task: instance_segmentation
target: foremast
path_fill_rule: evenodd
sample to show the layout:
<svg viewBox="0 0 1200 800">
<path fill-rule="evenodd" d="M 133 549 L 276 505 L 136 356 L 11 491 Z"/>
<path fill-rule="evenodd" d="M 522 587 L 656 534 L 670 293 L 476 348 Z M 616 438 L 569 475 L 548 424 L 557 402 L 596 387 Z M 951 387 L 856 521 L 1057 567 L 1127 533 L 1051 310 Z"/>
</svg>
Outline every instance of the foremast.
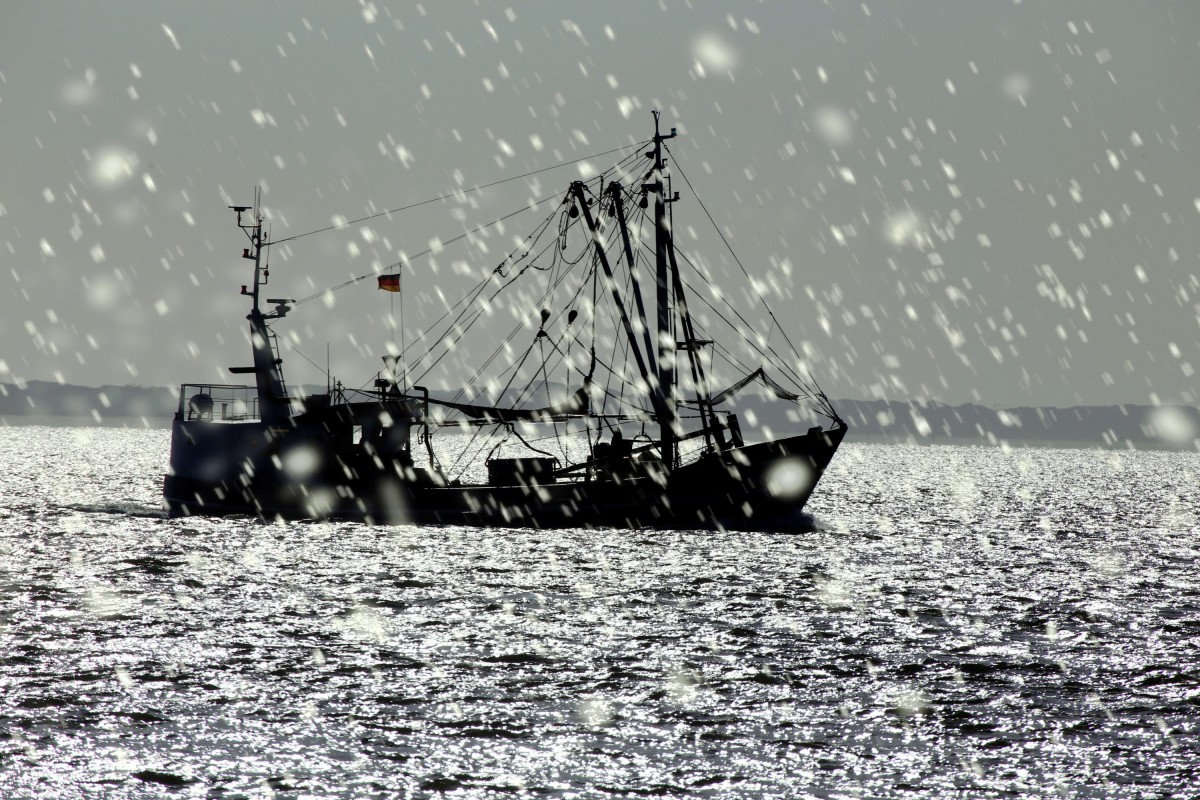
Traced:
<svg viewBox="0 0 1200 800">
<path fill-rule="evenodd" d="M 260 306 L 260 290 L 269 280 L 269 267 L 264 261 L 264 250 L 269 246 L 263 231 L 263 217 L 260 210 L 259 195 L 256 189 L 254 207 L 230 206 L 237 214 L 237 224 L 246 234 L 252 246 L 243 250 L 243 258 L 254 261 L 252 284 L 241 286 L 241 294 L 251 298 L 251 311 L 246 317 L 250 324 L 253 367 L 232 367 L 229 371 L 235 374 L 253 372 L 255 376 L 259 414 L 261 421 L 271 426 L 283 425 L 289 417 L 290 406 L 281 368 L 282 362 L 274 344 L 274 336 L 267 324 L 268 320 L 281 318 L 289 311 L 288 301 L 280 299 L 267 299 L 268 303 L 276 304 L 275 310 L 264 314 Z M 252 212 L 252 221 L 245 225 L 242 216 L 246 212 Z"/>
</svg>

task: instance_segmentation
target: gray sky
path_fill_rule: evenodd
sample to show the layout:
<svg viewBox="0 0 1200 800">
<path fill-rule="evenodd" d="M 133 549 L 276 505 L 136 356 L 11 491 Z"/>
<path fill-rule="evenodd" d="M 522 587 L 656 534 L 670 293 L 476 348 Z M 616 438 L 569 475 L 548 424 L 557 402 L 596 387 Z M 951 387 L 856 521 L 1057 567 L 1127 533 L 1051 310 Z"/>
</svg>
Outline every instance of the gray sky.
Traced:
<svg viewBox="0 0 1200 800">
<path fill-rule="evenodd" d="M 250 279 L 227 203 L 248 203 L 260 183 L 276 239 L 442 194 L 458 185 L 481 184 L 648 138 L 654 106 L 683 134 L 672 149 L 752 274 L 779 287 L 772 304 L 830 395 L 1013 405 L 1195 401 L 1199 275 L 1200 5 L 1188 2 L 675 2 L 630 2 L 358 4 L 349 2 L 25 3 L 5 6 L 0 37 L 0 381 L 43 379 L 85 384 L 232 381 L 221 369 L 249 362 L 240 285 Z M 531 197 L 559 193 L 580 171 L 567 167 L 474 195 L 470 204 L 447 203 L 294 242 L 273 260 L 270 296 L 305 296 L 507 212 Z M 391 298 L 366 282 L 297 309 L 281 327 L 318 363 L 330 345 L 335 373 L 356 384 L 379 368 Z M 406 277 L 409 325 L 440 312 L 431 287 L 454 297 L 456 258 L 481 269 L 490 255 L 446 250 L 433 267 L 418 259 Z M 680 245 L 705 257 L 750 318 L 756 315 L 743 281 L 686 200 L 675 208 L 677 224 L 694 224 L 698 239 L 680 233 Z M 285 351 L 289 381 L 323 383 L 318 369 Z M 499 253 L 515 229 L 492 241 Z"/>
</svg>

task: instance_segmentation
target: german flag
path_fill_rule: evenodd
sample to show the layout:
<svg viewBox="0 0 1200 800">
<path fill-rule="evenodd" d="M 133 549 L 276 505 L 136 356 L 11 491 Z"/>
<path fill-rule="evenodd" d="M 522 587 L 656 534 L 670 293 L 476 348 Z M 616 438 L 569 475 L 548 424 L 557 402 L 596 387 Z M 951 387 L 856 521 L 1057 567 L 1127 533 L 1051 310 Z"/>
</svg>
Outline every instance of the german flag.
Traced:
<svg viewBox="0 0 1200 800">
<path fill-rule="evenodd" d="M 400 283 L 400 277 L 398 273 L 391 275 L 381 275 L 377 276 L 378 284 L 378 289 L 391 292 L 398 292 L 401 290 Z"/>
</svg>

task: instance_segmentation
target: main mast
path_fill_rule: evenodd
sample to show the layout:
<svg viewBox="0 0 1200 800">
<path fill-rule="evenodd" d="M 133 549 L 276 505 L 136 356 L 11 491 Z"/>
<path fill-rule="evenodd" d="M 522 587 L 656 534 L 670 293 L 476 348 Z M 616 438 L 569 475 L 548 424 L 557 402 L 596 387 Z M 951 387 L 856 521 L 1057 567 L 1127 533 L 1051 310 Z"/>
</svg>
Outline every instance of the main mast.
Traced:
<svg viewBox="0 0 1200 800">
<path fill-rule="evenodd" d="M 678 135 L 673 127 L 670 134 L 664 135 L 659 131 L 660 113 L 657 109 L 653 113 L 655 124 L 652 181 L 642 186 L 643 191 L 653 192 L 655 199 L 655 224 L 657 333 L 658 349 L 658 386 L 662 402 L 659 415 L 661 456 L 664 466 L 669 470 L 675 466 L 677 459 L 676 403 L 674 382 L 675 338 L 671 330 L 670 292 L 671 286 L 669 250 L 673 247 L 671 230 L 667 216 L 667 202 L 664 170 L 665 166 L 662 143 Z"/>
</svg>

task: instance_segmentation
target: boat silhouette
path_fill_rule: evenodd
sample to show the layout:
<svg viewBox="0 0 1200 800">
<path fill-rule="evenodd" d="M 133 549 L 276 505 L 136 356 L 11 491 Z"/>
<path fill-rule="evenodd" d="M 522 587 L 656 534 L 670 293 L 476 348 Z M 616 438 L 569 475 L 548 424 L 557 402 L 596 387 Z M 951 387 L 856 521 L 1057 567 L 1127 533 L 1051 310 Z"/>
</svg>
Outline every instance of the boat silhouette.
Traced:
<svg viewBox="0 0 1200 800">
<path fill-rule="evenodd" d="M 417 341 L 389 355 L 368 389 L 352 390 L 328 377 L 325 392 L 290 392 L 284 380 L 282 353 L 273 327 L 303 300 L 261 298 L 270 276 L 262 205 L 231 206 L 250 243 L 242 257 L 253 262 L 253 281 L 241 288 L 248 299 L 252 365 L 229 371 L 254 376 L 254 385 L 183 384 L 173 422 L 169 471 L 164 481 L 164 505 L 170 516 L 248 514 L 263 518 L 336 518 L 378 523 L 450 524 L 495 527 L 593 527 L 797 530 L 807 524 L 803 509 L 848 429 L 818 385 L 756 330 L 745 316 L 722 304 L 705 271 L 675 247 L 669 142 L 678 132 L 661 133 L 655 111 L 655 134 L 609 170 L 570 184 L 538 228 Z M 475 374 L 496 392 L 466 389 L 438 398 L 417 381 L 443 363 L 466 332 L 489 322 L 488 308 L 508 302 L 523 284 L 535 285 L 539 299 Z M 752 384 L 820 421 L 800 433 L 747 442 L 731 399 Z M 743 340 L 737 351 L 706 331 L 722 322 Z M 717 363 L 743 375 L 722 391 L 712 389 Z M 381 290 L 396 292 L 402 288 L 399 274 L 372 274 Z M 770 325 L 787 339 L 764 297 L 760 299 Z M 702 281 L 699 292 L 685 279 L 683 265 Z M 549 379 L 566 371 L 570 385 Z"/>
</svg>

